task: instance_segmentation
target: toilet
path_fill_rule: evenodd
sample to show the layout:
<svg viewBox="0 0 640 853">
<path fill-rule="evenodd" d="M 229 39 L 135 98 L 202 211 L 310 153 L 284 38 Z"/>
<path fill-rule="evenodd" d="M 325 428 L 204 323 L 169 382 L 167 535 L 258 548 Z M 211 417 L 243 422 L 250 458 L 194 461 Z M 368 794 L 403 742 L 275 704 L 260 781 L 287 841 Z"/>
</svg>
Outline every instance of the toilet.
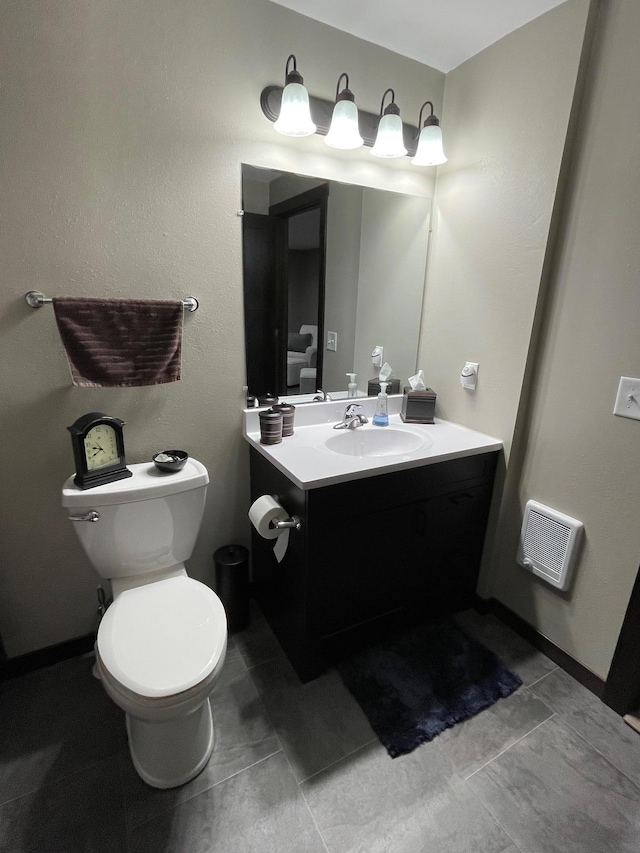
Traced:
<svg viewBox="0 0 640 853">
<path fill-rule="evenodd" d="M 163 473 L 150 463 L 128 465 L 134 476 L 86 490 L 78 489 L 71 476 L 63 485 L 62 500 L 87 555 L 100 577 L 111 580 L 113 601 L 101 620 L 96 641 L 96 669 L 108 696 L 125 711 L 130 753 L 136 770 L 144 781 L 155 788 L 173 788 L 190 781 L 205 767 L 214 746 L 214 731 L 209 697 L 221 673 L 226 651 L 227 629 L 225 610 L 219 598 L 208 586 L 188 577 L 183 563 L 191 556 L 203 515 L 209 478 L 205 465 L 190 457 L 181 472 Z"/>
</svg>

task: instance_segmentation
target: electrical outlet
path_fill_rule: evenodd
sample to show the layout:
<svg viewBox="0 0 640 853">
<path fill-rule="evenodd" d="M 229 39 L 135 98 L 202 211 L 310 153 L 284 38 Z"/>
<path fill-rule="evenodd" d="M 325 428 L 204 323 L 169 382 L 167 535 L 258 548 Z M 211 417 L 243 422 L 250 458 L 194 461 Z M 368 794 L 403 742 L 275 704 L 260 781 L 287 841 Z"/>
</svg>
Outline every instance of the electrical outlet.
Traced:
<svg viewBox="0 0 640 853">
<path fill-rule="evenodd" d="M 384 350 L 383 346 L 377 344 L 372 351 L 372 365 L 381 367 L 383 366 Z"/>
<path fill-rule="evenodd" d="M 620 380 L 613 412 L 614 415 L 640 420 L 640 379 L 627 377 L 622 376 Z"/>
<path fill-rule="evenodd" d="M 464 389 L 476 391 L 478 374 L 479 363 L 466 362 L 460 374 L 460 383 Z"/>
<path fill-rule="evenodd" d="M 329 331 L 327 333 L 327 351 L 337 352 L 337 333 Z"/>
</svg>

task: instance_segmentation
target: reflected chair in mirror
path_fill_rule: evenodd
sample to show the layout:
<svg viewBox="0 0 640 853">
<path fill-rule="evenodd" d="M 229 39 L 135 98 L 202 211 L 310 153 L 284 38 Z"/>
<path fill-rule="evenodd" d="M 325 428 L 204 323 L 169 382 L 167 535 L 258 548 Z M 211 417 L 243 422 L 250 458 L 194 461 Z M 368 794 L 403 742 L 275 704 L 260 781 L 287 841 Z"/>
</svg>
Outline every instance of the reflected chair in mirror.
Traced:
<svg viewBox="0 0 640 853">
<path fill-rule="evenodd" d="M 314 354 L 311 367 L 305 367 L 300 370 L 300 379 L 299 394 L 315 394 L 317 390 L 317 380 L 316 359 Z"/>
<path fill-rule="evenodd" d="M 301 381 L 301 370 L 313 370 L 315 383 L 318 326 L 314 325 L 302 324 L 299 333 L 289 333 L 287 351 L 287 388 L 293 388 L 299 386 Z"/>
</svg>

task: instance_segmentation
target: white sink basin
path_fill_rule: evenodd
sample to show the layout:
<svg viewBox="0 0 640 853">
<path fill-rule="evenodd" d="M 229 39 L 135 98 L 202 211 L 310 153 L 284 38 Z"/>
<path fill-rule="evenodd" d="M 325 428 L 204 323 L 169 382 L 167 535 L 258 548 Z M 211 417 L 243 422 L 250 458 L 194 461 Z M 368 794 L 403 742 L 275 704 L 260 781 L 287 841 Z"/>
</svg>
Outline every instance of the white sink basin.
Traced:
<svg viewBox="0 0 640 853">
<path fill-rule="evenodd" d="M 326 448 L 335 453 L 363 458 L 372 458 L 405 455 L 430 446 L 433 442 L 429 436 L 420 436 L 414 433 L 389 427 L 376 427 L 368 429 L 358 428 L 345 430 L 327 439 L 325 443 Z"/>
</svg>

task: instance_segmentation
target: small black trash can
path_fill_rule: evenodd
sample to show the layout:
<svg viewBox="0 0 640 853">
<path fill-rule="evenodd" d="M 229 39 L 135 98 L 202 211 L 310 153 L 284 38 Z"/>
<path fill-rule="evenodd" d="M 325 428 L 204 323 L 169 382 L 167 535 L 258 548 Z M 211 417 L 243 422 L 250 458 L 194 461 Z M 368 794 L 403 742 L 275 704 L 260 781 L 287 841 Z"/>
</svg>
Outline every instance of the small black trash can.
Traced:
<svg viewBox="0 0 640 853">
<path fill-rule="evenodd" d="M 213 556 L 215 569 L 216 587 L 217 593 L 223 604 L 226 612 L 229 632 L 234 633 L 241 631 L 248 625 L 250 620 L 249 605 L 249 567 L 248 563 L 249 551 L 244 546 L 232 544 L 220 548 L 215 551 Z"/>
</svg>

